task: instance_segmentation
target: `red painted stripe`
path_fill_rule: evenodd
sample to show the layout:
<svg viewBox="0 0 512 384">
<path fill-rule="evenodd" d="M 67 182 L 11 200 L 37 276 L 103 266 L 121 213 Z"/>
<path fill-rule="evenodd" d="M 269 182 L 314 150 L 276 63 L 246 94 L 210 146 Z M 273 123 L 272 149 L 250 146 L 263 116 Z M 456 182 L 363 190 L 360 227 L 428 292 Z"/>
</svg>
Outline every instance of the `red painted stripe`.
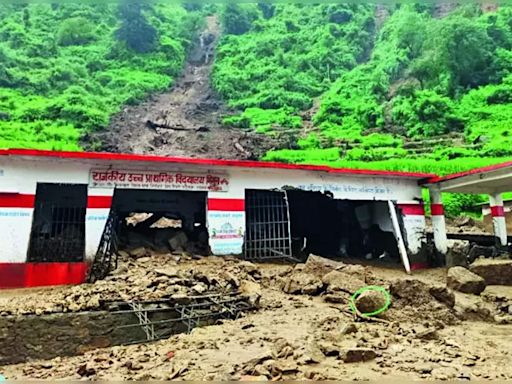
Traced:
<svg viewBox="0 0 512 384">
<path fill-rule="evenodd" d="M 492 217 L 504 217 L 505 215 L 504 206 L 494 206 L 490 207 Z"/>
<path fill-rule="evenodd" d="M 425 212 L 424 210 L 424 206 L 421 204 L 398 204 L 398 206 L 401 210 L 403 215 L 421 215 L 423 216 Z"/>
<path fill-rule="evenodd" d="M 58 263 L 0 263 L 0 288 L 18 288 L 57 285 L 63 285 L 80 284 L 85 282 L 87 275 L 89 264 L 84 262 L 72 263 Z"/>
<path fill-rule="evenodd" d="M 411 271 L 422 269 L 426 269 L 429 268 L 429 267 L 428 263 L 424 262 L 419 262 L 417 263 L 412 263 L 410 267 L 411 269 Z"/>
<path fill-rule="evenodd" d="M 7 208 L 34 208 L 35 200 L 35 195 L 24 194 L 14 193 L 0 193 L 0 207 Z"/>
<path fill-rule="evenodd" d="M 193 158 L 166 157 L 150 155 L 122 154 L 116 153 L 80 152 L 51 151 L 24 149 L 5 149 L 0 151 L 0 156 L 50 157 L 52 158 L 75 159 L 103 160 L 108 162 L 115 161 L 132 161 L 205 165 L 210 166 L 238 167 L 249 168 L 263 168 L 319 171 L 331 173 L 353 174 L 362 175 L 404 177 L 418 179 L 424 179 L 436 177 L 435 175 L 422 173 L 408 172 L 384 171 L 361 169 L 335 168 L 327 166 L 294 164 L 271 162 L 236 160 L 203 159 Z"/>
<path fill-rule="evenodd" d="M 213 198 L 208 200 L 208 210 L 213 211 L 245 211 L 245 199 L 223 199 Z"/>
<path fill-rule="evenodd" d="M 87 203 L 87 208 L 106 208 L 110 209 L 112 204 L 112 196 L 88 196 Z"/>
<path fill-rule="evenodd" d="M 443 216 L 444 214 L 444 206 L 441 204 L 431 204 L 431 215 L 434 216 Z"/>
</svg>

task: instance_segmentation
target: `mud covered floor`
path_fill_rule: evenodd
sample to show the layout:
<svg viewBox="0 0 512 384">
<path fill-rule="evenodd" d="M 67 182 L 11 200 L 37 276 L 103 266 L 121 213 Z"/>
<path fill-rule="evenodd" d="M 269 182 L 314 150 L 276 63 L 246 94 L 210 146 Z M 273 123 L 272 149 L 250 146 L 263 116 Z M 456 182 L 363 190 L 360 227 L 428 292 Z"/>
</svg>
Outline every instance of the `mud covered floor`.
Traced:
<svg viewBox="0 0 512 384">
<path fill-rule="evenodd" d="M 202 278 L 207 289 L 215 285 L 249 286 L 253 293 L 260 295 L 261 308 L 236 320 L 226 320 L 219 324 L 195 329 L 189 334 L 175 335 L 166 340 L 151 343 L 94 350 L 83 355 L 0 367 L 0 373 L 10 379 L 157 379 L 208 380 L 349 379 L 407 378 L 412 379 L 512 379 L 512 325 L 495 323 L 494 318 L 508 299 L 512 307 L 512 291 L 510 287 L 490 286 L 479 296 L 459 293 L 452 294 L 444 288 L 445 269 L 421 271 L 409 278 L 401 270 L 340 264 L 326 265 L 318 261 L 294 266 L 283 264 L 253 264 L 232 258 L 210 257 L 199 259 L 166 255 L 123 260 L 117 271 L 107 280 L 88 285 L 31 290 L 1 292 L 0 311 L 3 315 L 93 309 L 99 300 L 118 296 L 145 299 L 175 295 L 176 276 Z M 393 294 L 393 304 L 379 322 L 356 319 L 347 306 L 350 292 L 362 284 L 377 284 L 387 287 Z M 154 284 L 158 275 L 160 284 Z"/>
</svg>

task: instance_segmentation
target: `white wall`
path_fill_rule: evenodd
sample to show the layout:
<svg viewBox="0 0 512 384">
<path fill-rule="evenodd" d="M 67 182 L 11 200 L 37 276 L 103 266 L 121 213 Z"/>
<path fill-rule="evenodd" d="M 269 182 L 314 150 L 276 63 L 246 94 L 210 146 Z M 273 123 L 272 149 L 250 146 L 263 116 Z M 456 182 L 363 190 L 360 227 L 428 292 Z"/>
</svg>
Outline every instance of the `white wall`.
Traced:
<svg viewBox="0 0 512 384">
<path fill-rule="evenodd" d="M 90 168 L 106 168 L 110 166 L 115 169 L 151 170 L 158 171 L 208 171 L 223 172 L 228 175 L 230 183 L 228 192 L 209 192 L 207 197 L 218 199 L 245 199 L 245 189 L 269 189 L 287 186 L 309 190 L 332 192 L 336 199 L 374 200 L 384 201 L 391 200 L 401 203 L 416 203 L 415 199 L 422 197 L 416 180 L 403 178 L 360 176 L 345 174 L 330 174 L 310 171 L 274 169 L 248 169 L 228 167 L 209 167 L 202 165 L 183 165 L 160 163 L 110 162 L 87 160 L 74 160 L 37 157 L 37 158 L 1 157 L 0 162 L 0 194 L 8 192 L 31 195 L 35 194 L 37 182 L 88 184 Z M 33 208 L 0 208 L 0 262 L 25 262 L 32 220 Z M 91 259 L 96 252 L 109 210 L 108 208 L 88 208 L 86 215 L 86 258 Z M 415 219 L 413 224 L 405 220 L 411 251 L 416 247 L 417 230 L 424 227 L 424 220 Z M 89 196 L 112 196 L 113 188 L 89 188 Z M 238 228 L 245 223 L 244 212 L 231 215 L 234 226 Z M 241 250 L 241 243 L 239 239 L 231 251 Z"/>
</svg>

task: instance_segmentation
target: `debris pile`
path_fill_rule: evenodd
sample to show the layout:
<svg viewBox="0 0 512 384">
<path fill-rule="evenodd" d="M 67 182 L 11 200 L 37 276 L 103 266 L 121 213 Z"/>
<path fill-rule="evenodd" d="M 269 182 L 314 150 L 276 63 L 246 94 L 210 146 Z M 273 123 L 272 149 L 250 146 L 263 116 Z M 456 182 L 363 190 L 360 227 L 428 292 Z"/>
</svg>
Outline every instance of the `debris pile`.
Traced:
<svg viewBox="0 0 512 384">
<path fill-rule="evenodd" d="M 45 301 L 49 303 L 63 297 L 81 304 L 81 296 L 97 295 L 99 301 L 127 295 L 144 298 L 176 294 L 170 286 L 178 285 L 185 296 L 206 289 L 203 294 L 219 291 L 236 292 L 247 295 L 259 305 L 259 311 L 247 312 L 237 319 L 223 319 L 215 324 L 151 343 L 92 350 L 82 355 L 1 367 L 0 372 L 8 378 L 118 380 L 248 380 L 339 380 L 340 376 L 352 380 L 374 380 L 387 375 L 407 379 L 511 379 L 512 373 L 507 336 L 512 330 L 505 320 L 512 308 L 512 295 L 489 285 L 478 295 L 453 290 L 446 286 L 446 272 L 442 270 L 419 271 L 415 277 L 405 277 L 402 271 L 350 265 L 312 256 L 305 263 L 294 266 L 283 264 L 255 264 L 229 257 L 193 257 L 153 253 L 151 257 L 122 256 L 119 268 L 105 280 L 97 283 L 45 292 Z M 375 285 L 385 288 L 391 294 L 391 306 L 378 318 L 368 319 L 354 316 L 348 305 L 351 296 L 360 286 Z M 366 292 L 358 297 L 358 308 L 362 311 L 382 304 L 381 297 Z M 33 296 L 27 295 L 2 306 L 2 311 L 17 305 L 25 312 L 30 302 L 41 299 L 41 293 Z M 331 297 L 337 297 L 338 303 L 332 303 Z"/>
<path fill-rule="evenodd" d="M 194 265 L 190 266 L 191 257 L 168 254 L 154 254 L 134 258 L 123 254 L 120 258 L 118 268 L 107 277 L 92 284 L 84 284 L 76 286 L 60 287 L 45 293 L 44 299 L 37 293 L 12 298 L 0 306 L 0 315 L 17 315 L 88 311 L 102 309 L 103 303 L 117 301 L 127 301 L 142 302 L 163 299 L 179 300 L 184 297 L 218 293 L 245 292 L 253 303 L 259 303 L 258 282 L 260 275 L 255 271 L 255 266 L 248 262 L 241 264 L 230 258 L 206 257 L 202 260 L 194 260 Z"/>
<path fill-rule="evenodd" d="M 184 228 L 181 219 L 170 218 L 163 215 L 156 215 L 152 213 L 131 213 L 125 220 L 120 234 L 118 247 L 123 255 L 130 254 L 134 258 L 148 256 L 153 252 L 157 252 L 164 253 L 169 252 L 177 254 L 186 253 L 190 255 L 205 255 L 209 254 L 208 240 L 208 232 L 204 225 L 195 226 L 191 228 Z"/>
</svg>

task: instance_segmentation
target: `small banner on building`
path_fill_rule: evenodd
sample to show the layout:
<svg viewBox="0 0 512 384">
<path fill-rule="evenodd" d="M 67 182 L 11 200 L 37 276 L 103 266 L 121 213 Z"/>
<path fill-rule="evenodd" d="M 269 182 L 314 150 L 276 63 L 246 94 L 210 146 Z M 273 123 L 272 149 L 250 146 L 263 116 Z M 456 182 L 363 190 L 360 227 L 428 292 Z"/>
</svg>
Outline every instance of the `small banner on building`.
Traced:
<svg viewBox="0 0 512 384">
<path fill-rule="evenodd" d="M 242 252 L 245 223 L 245 212 L 215 211 L 210 211 L 208 214 L 208 223 L 210 239 L 210 246 L 213 254 L 216 255 L 237 254 L 241 254 Z"/>
<path fill-rule="evenodd" d="M 208 173 L 174 172 L 166 172 L 144 171 L 108 170 L 94 169 L 90 171 L 89 187 L 104 188 L 114 188 L 112 187 L 135 189 L 158 189 L 204 191 L 228 192 L 229 183 L 227 175 Z"/>
</svg>

